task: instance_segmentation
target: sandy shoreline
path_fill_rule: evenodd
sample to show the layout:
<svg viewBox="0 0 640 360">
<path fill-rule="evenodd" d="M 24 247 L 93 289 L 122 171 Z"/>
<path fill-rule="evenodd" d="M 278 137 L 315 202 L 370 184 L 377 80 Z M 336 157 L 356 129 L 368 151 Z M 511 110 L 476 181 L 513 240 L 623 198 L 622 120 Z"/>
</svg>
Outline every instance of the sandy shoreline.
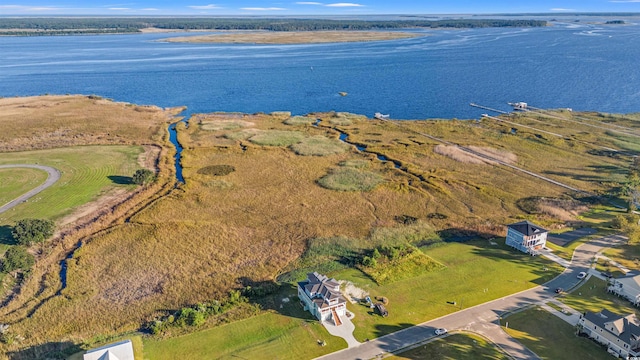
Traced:
<svg viewBox="0 0 640 360">
<path fill-rule="evenodd" d="M 158 41 L 175 42 L 198 43 L 230 43 L 275 44 L 298 44 L 321 43 L 355 42 L 391 40 L 417 37 L 425 35 L 415 33 L 383 31 L 307 31 L 281 32 L 262 31 L 258 32 L 250 32 L 204 35 L 188 36 L 162 39 Z"/>
</svg>

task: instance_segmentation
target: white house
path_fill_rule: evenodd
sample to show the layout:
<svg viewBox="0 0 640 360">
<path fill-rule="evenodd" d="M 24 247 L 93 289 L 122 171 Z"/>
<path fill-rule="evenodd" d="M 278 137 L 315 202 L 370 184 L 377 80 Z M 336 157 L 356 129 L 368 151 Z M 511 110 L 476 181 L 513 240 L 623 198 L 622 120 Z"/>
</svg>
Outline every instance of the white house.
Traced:
<svg viewBox="0 0 640 360">
<path fill-rule="evenodd" d="M 511 224 L 507 226 L 506 245 L 513 247 L 521 251 L 533 255 L 537 255 L 538 251 L 545 247 L 547 238 L 548 231 L 528 221 L 523 221 L 517 223 Z"/>
<path fill-rule="evenodd" d="M 330 279 L 316 272 L 308 274 L 306 280 L 298 283 L 298 295 L 304 308 L 321 321 L 332 319 L 335 325 L 342 325 L 340 317 L 346 315 L 346 300 L 341 294 L 339 288 L 339 283 L 334 279 Z"/>
<path fill-rule="evenodd" d="M 133 347 L 130 340 L 127 340 L 115 343 L 114 343 L 98 348 L 87 351 L 83 356 L 83 360 L 135 360 L 134 357 Z"/>
<path fill-rule="evenodd" d="M 607 347 L 608 352 L 617 357 L 627 358 L 640 356 L 640 323 L 634 314 L 624 315 L 618 315 L 604 309 L 598 313 L 585 312 L 580 318 L 578 325 L 579 332 L 585 334 L 597 342 Z"/>
<path fill-rule="evenodd" d="M 637 306 L 640 305 L 640 273 L 633 271 L 628 273 L 624 276 L 616 279 L 612 279 L 608 288 L 608 291 L 617 295 L 625 298 L 630 301 L 633 305 Z"/>
</svg>

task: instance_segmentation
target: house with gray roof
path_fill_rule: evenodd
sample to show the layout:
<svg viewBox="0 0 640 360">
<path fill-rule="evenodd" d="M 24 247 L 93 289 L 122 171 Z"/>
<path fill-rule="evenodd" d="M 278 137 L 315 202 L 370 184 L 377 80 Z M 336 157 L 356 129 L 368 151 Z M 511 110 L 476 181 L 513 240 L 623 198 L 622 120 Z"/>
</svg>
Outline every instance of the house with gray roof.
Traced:
<svg viewBox="0 0 640 360">
<path fill-rule="evenodd" d="M 608 288 L 608 292 L 612 293 L 625 298 L 630 301 L 633 305 L 637 306 L 640 305 L 640 273 L 635 271 L 630 271 L 625 276 L 613 279 L 611 279 Z"/>
<path fill-rule="evenodd" d="M 135 360 L 134 355 L 133 348 L 131 340 L 125 340 L 100 347 L 95 349 L 89 350 L 83 355 L 83 360 Z"/>
<path fill-rule="evenodd" d="M 537 255 L 539 250 L 543 249 L 546 245 L 548 231 L 535 224 L 525 220 L 521 222 L 511 224 L 507 226 L 506 245 L 513 247 L 525 253 L 533 255 Z"/>
<path fill-rule="evenodd" d="M 636 357 L 640 356 L 640 322 L 634 314 L 623 315 L 619 315 L 604 309 L 597 313 L 585 312 L 580 318 L 578 325 L 579 332 L 586 335 L 597 342 L 607 347 L 608 352 L 615 356 L 623 358 Z"/>
<path fill-rule="evenodd" d="M 346 300 L 340 292 L 339 288 L 340 284 L 335 280 L 315 272 L 308 274 L 306 280 L 298 283 L 298 295 L 304 308 L 321 321 L 325 321 L 330 319 L 338 326 L 342 324 L 340 317 L 346 315 Z"/>
</svg>

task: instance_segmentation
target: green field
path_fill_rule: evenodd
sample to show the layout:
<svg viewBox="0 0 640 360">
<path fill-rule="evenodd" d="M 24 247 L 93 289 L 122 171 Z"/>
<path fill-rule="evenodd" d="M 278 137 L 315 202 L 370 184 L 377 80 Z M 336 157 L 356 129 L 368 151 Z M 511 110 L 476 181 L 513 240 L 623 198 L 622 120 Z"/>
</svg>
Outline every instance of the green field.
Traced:
<svg viewBox="0 0 640 360">
<path fill-rule="evenodd" d="M 543 359 L 553 360 L 558 359 L 568 360 L 597 359 L 610 359 L 611 357 L 605 350 L 594 342 L 586 338 L 577 336 L 575 328 L 557 317 L 539 308 L 532 308 L 507 317 L 502 320 L 503 327 L 508 321 L 508 328 L 505 329 L 508 334 L 512 336 Z"/>
<path fill-rule="evenodd" d="M 26 203 L 19 205 L 0 216 L 0 224 L 10 224 L 17 220 L 28 217 L 45 218 L 56 220 L 72 211 L 76 207 L 92 200 L 110 188 L 117 186 L 133 187 L 129 184 L 124 184 L 138 167 L 137 158 L 142 151 L 140 146 L 88 146 L 10 153 L 3 154 L 0 164 L 15 164 L 24 163 L 48 165 L 57 169 L 62 173 L 59 181 L 30 200 Z"/>
<path fill-rule="evenodd" d="M 517 252 L 502 245 L 492 245 L 487 241 L 474 241 L 465 243 L 451 243 L 423 251 L 428 255 L 446 266 L 443 270 L 427 273 L 413 278 L 379 286 L 358 270 L 350 269 L 330 275 L 340 280 L 349 280 L 370 293 L 371 297 L 378 296 L 388 297 L 389 303 L 387 309 L 390 315 L 385 318 L 373 314 L 368 307 L 356 304 L 349 307 L 356 315 L 354 321 L 356 328 L 354 335 L 359 341 L 374 338 L 466 308 L 534 287 L 551 279 L 560 273 L 561 269 L 555 264 L 541 257 L 533 257 Z M 456 302 L 455 306 L 447 302 Z"/>
<path fill-rule="evenodd" d="M 5 204 L 41 184 L 47 179 L 47 173 L 41 170 L 28 168 L 9 168 L 7 169 L 0 169 L 0 205 Z"/>
<path fill-rule="evenodd" d="M 594 312 L 598 312 L 604 308 L 615 313 L 622 314 L 628 314 L 636 311 L 627 300 L 618 297 L 614 295 L 607 293 L 607 282 L 594 277 L 591 277 L 587 282 L 577 289 L 558 298 L 562 302 L 579 312 L 583 312 L 587 311 Z"/>
<path fill-rule="evenodd" d="M 347 344 L 344 340 L 330 336 L 321 324 L 307 315 L 300 313 L 301 317 L 294 317 L 273 313 L 267 313 L 262 315 L 180 337 L 163 340 L 144 339 L 144 359 L 157 360 L 188 359 L 192 360 L 217 359 L 308 359 L 345 348 Z M 326 341 L 326 346 L 319 346 L 318 340 Z M 293 300 L 292 306 L 300 306 L 297 301 Z"/>
<path fill-rule="evenodd" d="M 450 360 L 463 360 L 467 359 L 471 360 L 480 359 L 508 359 L 495 345 L 479 336 L 472 334 L 460 333 L 462 334 L 453 334 L 445 338 L 441 338 L 429 343 L 398 354 L 389 358 L 396 360 L 412 360 L 427 359 Z"/>
</svg>

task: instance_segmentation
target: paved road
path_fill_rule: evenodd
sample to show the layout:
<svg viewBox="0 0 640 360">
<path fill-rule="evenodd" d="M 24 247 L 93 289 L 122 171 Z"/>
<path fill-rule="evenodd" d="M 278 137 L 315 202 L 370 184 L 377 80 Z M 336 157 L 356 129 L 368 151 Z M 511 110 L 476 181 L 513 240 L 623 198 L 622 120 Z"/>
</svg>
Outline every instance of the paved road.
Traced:
<svg viewBox="0 0 640 360">
<path fill-rule="evenodd" d="M 13 200 L 4 205 L 0 206 L 0 214 L 27 200 L 32 197 L 54 184 L 60 177 L 60 173 L 57 169 L 47 166 L 31 164 L 12 164 L 10 165 L 0 165 L 0 169 L 13 168 L 32 168 L 46 171 L 48 174 L 48 176 L 44 183 Z"/>
<path fill-rule="evenodd" d="M 393 352 L 411 345 L 419 343 L 433 337 L 435 328 L 443 327 L 452 330 L 466 330 L 479 333 L 490 339 L 515 359 L 539 359 L 539 357 L 503 331 L 499 325 L 499 319 L 501 315 L 518 309 L 527 305 L 551 299 L 556 295 L 554 291 L 558 287 L 569 289 L 575 286 L 581 281 L 577 279 L 577 274 L 582 271 L 587 272 L 595 254 L 625 240 L 624 236 L 614 235 L 593 240 L 580 246 L 575 250 L 571 265 L 559 276 L 543 285 L 515 294 L 470 308 L 393 333 L 362 344 L 356 347 L 346 349 L 318 358 L 323 360 L 370 359 L 385 353 Z"/>
</svg>

